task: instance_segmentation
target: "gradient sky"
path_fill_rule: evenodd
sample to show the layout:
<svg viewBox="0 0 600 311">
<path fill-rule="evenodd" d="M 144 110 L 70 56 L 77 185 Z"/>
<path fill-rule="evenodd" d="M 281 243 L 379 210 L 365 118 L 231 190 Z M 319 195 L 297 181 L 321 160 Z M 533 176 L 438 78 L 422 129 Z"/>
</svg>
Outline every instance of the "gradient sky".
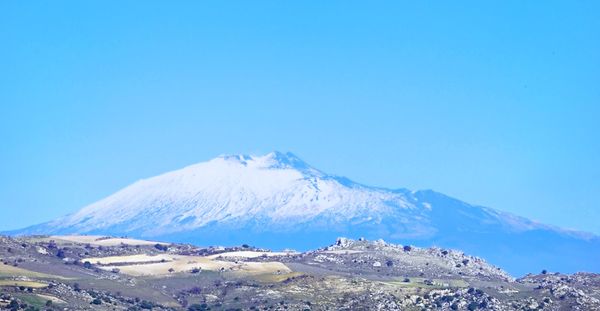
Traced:
<svg viewBox="0 0 600 311">
<path fill-rule="evenodd" d="M 263 154 L 272 150 L 291 151 L 319 169 L 367 184 L 392 188 L 433 189 L 469 202 L 509 211 L 547 223 L 600 233 L 600 13 L 599 1 L 512 1 L 458 2 L 450 1 L 297 1 L 193 1 L 159 2 L 143 1 L 1 1 L 0 10 L 0 232 L 53 219 L 102 198 L 139 179 L 229 153 Z"/>
</svg>

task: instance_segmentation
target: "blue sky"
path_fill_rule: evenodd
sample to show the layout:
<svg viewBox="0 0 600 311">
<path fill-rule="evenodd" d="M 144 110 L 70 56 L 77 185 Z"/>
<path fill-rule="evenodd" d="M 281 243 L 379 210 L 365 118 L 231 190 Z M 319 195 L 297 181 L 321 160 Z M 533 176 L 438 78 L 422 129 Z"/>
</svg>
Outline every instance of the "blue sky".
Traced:
<svg viewBox="0 0 600 311">
<path fill-rule="evenodd" d="M 13 229 L 56 218 L 104 197 L 134 181 L 226 153 L 265 153 L 272 150 L 291 151 L 319 169 L 367 184 L 394 188 L 433 189 L 467 201 L 508 211 L 551 224 L 600 233 L 600 22 L 598 1 L 545 1 L 543 6 L 534 1 L 439 2 L 279 1 L 240 2 L 62 1 L 0 2 L 0 209 L 0 230 Z"/>
</svg>

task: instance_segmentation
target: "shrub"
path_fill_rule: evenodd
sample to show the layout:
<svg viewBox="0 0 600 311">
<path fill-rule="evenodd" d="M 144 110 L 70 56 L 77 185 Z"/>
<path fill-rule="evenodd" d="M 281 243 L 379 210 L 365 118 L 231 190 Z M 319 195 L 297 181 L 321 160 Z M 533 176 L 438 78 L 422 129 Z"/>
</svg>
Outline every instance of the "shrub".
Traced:
<svg viewBox="0 0 600 311">
<path fill-rule="evenodd" d="M 85 261 L 83 265 L 83 267 L 87 269 L 91 269 L 92 268 L 92 264 L 88 261 Z"/>
<path fill-rule="evenodd" d="M 188 311 L 203 311 L 208 310 L 208 308 L 207 304 L 193 304 L 188 307 Z"/>
<path fill-rule="evenodd" d="M 155 248 L 161 251 L 166 251 L 168 250 L 168 246 L 166 245 L 160 244 L 158 243 L 154 245 Z"/>
<path fill-rule="evenodd" d="M 145 309 L 152 309 L 154 306 L 155 305 L 151 302 L 144 300 L 142 300 L 139 305 L 140 308 Z"/>
<path fill-rule="evenodd" d="M 9 303 L 8 308 L 10 308 L 10 310 L 14 310 L 15 311 L 20 309 L 20 307 L 19 303 L 15 300 L 11 300 L 10 305 Z"/>
<path fill-rule="evenodd" d="M 407 252 L 411 251 L 412 249 L 412 247 L 408 245 L 405 245 L 403 248 L 404 251 Z"/>
<path fill-rule="evenodd" d="M 91 304 L 98 305 L 102 304 L 102 302 L 99 298 L 95 298 L 91 303 Z"/>
<path fill-rule="evenodd" d="M 66 257 L 64 250 L 60 249 L 57 252 L 56 257 L 57 255 L 57 257 L 62 259 Z"/>
</svg>

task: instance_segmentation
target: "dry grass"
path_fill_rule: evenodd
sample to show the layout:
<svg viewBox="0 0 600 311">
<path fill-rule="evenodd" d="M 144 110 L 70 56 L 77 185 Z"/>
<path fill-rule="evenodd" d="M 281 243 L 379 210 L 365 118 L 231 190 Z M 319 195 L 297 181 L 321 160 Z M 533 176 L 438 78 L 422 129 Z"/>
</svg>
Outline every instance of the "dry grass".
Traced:
<svg viewBox="0 0 600 311">
<path fill-rule="evenodd" d="M 405 282 L 399 279 L 395 281 L 390 281 L 380 282 L 383 284 L 402 287 L 413 288 L 440 288 L 457 287 L 462 288 L 470 286 L 467 282 L 461 279 L 433 279 L 431 285 L 425 284 L 425 278 L 414 277 L 412 278 L 408 278 L 409 282 Z"/>
<path fill-rule="evenodd" d="M 47 301 L 49 300 L 52 301 L 53 304 L 65 304 L 67 303 L 63 300 L 53 296 L 40 294 L 37 294 L 38 297 Z"/>
<path fill-rule="evenodd" d="M 34 288 L 44 288 L 48 286 L 48 284 L 34 281 L 30 281 L 12 280 L 0 280 L 0 286 L 11 286 L 15 287 L 22 286 Z"/>
<path fill-rule="evenodd" d="M 284 256 L 296 254 L 295 252 L 267 252 L 247 251 L 236 251 L 232 252 L 229 252 L 206 256 L 206 258 L 214 259 L 219 257 L 230 258 L 255 258 L 263 256 L 269 257 L 280 256 Z"/>
<path fill-rule="evenodd" d="M 110 260 L 119 263 L 130 262 L 130 265 L 111 266 L 111 265 L 101 267 L 102 269 L 111 270 L 115 268 L 119 269 L 121 273 L 137 276 L 146 276 L 163 275 L 180 272 L 188 272 L 195 268 L 199 268 L 203 270 L 217 271 L 231 269 L 235 264 L 231 262 L 217 261 L 202 257 L 196 256 L 182 256 L 174 255 L 169 256 L 169 260 L 164 262 L 156 262 L 156 256 L 148 256 L 146 263 L 139 261 L 140 258 L 112 258 Z M 168 271 L 172 269 L 172 273 Z M 131 257 L 129 256 L 122 256 L 125 257 Z"/>
<path fill-rule="evenodd" d="M 239 272 L 242 272 L 244 274 L 266 274 L 279 273 L 277 274 L 284 273 L 290 273 L 293 271 L 284 264 L 280 262 L 243 262 L 239 267 Z"/>
<path fill-rule="evenodd" d="M 256 280 L 267 283 L 278 283 L 286 280 L 290 278 L 301 276 L 303 275 L 303 273 L 297 272 L 289 272 L 291 273 L 275 274 L 268 274 L 256 275 L 255 278 Z"/>
<path fill-rule="evenodd" d="M 28 270 L 18 267 L 7 265 L 0 265 L 0 277 L 19 277 L 42 278 L 65 279 L 69 279 L 60 276 L 52 275 Z"/>
<path fill-rule="evenodd" d="M 107 257 L 89 258 L 82 260 L 87 261 L 94 264 L 109 265 L 114 264 L 139 264 L 156 262 L 163 261 L 173 261 L 177 259 L 177 258 L 182 256 L 163 254 L 155 255 L 153 256 L 145 254 L 138 254 L 140 255 L 116 256 Z"/>
</svg>

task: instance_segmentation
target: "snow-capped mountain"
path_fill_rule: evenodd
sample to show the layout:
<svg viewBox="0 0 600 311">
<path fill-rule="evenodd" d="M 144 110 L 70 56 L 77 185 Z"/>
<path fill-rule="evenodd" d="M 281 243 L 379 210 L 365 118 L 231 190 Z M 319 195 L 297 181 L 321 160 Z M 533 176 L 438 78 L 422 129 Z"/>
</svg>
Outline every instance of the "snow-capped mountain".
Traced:
<svg viewBox="0 0 600 311">
<path fill-rule="evenodd" d="M 95 234 L 120 235 L 204 244 L 240 244 L 245 243 L 276 248 L 295 248 L 304 249 L 324 245 L 338 236 L 381 238 L 398 243 L 458 248 L 483 257 L 515 273 L 545 269 L 559 269 L 563 271 L 600 270 L 600 241 L 596 236 L 558 229 L 489 208 L 474 206 L 432 191 L 393 190 L 362 185 L 341 177 L 329 175 L 312 167 L 291 153 L 273 152 L 263 156 L 232 155 L 224 156 L 136 182 L 112 195 L 60 219 L 14 232 L 18 234 Z"/>
</svg>

